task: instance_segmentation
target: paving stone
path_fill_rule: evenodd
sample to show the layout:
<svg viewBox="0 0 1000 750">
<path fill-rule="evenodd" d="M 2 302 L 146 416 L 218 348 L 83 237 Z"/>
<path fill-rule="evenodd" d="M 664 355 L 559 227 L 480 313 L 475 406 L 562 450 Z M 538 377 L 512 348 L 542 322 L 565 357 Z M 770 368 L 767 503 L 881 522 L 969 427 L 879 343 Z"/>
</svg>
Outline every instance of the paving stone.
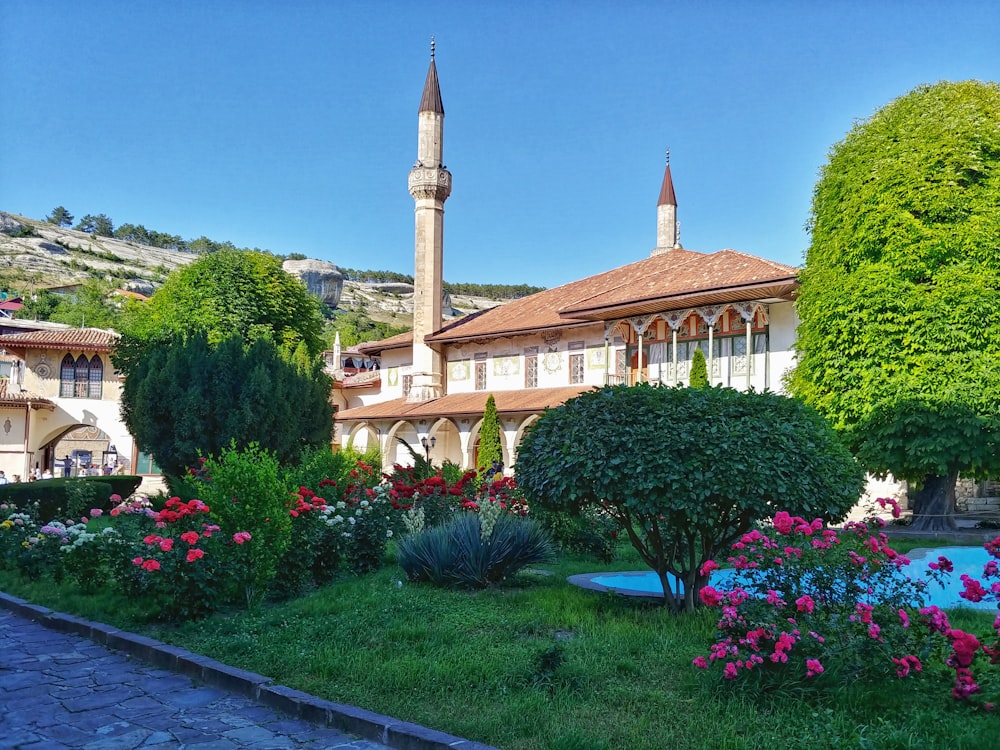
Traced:
<svg viewBox="0 0 1000 750">
<path fill-rule="evenodd" d="M 111 737 L 96 739 L 84 745 L 82 750 L 134 750 L 142 746 L 151 733 L 148 729 L 135 729 L 129 732 Z"/>
</svg>

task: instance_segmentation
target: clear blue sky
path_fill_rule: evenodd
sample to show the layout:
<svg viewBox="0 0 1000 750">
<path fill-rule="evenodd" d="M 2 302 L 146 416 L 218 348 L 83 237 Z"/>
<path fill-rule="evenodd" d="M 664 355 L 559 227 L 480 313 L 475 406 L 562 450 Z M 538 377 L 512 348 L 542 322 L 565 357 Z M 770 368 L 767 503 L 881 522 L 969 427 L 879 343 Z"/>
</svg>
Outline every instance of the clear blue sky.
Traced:
<svg viewBox="0 0 1000 750">
<path fill-rule="evenodd" d="M 433 33 L 446 116 L 444 151 L 455 185 L 445 216 L 445 278 L 450 281 L 528 283 L 553 286 L 646 257 L 655 243 L 655 205 L 669 145 L 684 247 L 707 252 L 729 247 L 798 266 L 804 257 L 810 193 L 828 151 L 860 119 L 921 83 L 965 79 L 1000 80 L 1000 2 L 680 1 L 399 2 L 220 0 L 3 0 L 0 5 L 0 209 L 40 219 L 59 204 L 78 217 L 98 213 L 156 230 L 325 259 L 347 267 L 413 271 L 413 204 L 405 186 L 417 145 L 417 112 Z"/>
</svg>

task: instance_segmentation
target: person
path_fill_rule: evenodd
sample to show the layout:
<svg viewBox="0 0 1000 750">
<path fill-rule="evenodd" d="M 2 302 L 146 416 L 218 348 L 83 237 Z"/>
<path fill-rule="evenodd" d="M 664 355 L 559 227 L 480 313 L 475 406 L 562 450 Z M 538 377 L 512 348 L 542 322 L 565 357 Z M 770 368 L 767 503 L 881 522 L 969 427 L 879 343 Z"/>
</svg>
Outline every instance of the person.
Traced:
<svg viewBox="0 0 1000 750">
<path fill-rule="evenodd" d="M 47 466 L 46 469 L 42 471 L 41 478 L 42 480 L 49 479 L 53 479 L 53 473 Z"/>
<path fill-rule="evenodd" d="M 68 454 L 64 456 L 61 462 L 63 470 L 63 477 L 69 477 L 70 475 L 73 462 Z"/>
<path fill-rule="evenodd" d="M 21 476 L 19 475 L 13 475 L 12 482 L 15 483 L 19 483 L 21 480 Z"/>
<path fill-rule="evenodd" d="M 9 483 L 9 481 L 6 476 L 4 472 L 5 471 L 0 470 L 0 485 L 5 485 Z"/>
</svg>

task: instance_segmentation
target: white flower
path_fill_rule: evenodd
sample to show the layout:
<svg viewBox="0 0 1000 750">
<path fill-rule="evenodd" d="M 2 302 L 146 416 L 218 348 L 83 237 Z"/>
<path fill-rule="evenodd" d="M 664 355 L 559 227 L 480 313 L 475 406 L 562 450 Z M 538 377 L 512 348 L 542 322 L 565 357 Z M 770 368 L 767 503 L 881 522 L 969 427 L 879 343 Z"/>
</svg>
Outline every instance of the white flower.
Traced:
<svg viewBox="0 0 1000 750">
<path fill-rule="evenodd" d="M 390 529 L 388 529 L 387 532 L 387 538 L 391 538 L 393 535 L 393 531 Z"/>
</svg>

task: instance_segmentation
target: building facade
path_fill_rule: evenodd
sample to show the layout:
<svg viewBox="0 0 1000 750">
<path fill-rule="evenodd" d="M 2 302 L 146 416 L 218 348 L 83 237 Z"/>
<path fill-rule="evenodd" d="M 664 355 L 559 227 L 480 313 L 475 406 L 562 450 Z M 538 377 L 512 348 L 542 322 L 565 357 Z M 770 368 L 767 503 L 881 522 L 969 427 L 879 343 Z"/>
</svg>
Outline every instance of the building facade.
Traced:
<svg viewBox="0 0 1000 750">
<path fill-rule="evenodd" d="M 65 458 L 70 458 L 69 472 L 76 474 L 87 468 L 102 472 L 104 467 L 126 473 L 142 473 L 156 476 L 160 473 L 149 457 L 136 454 L 133 440 L 122 420 L 120 411 L 121 381 L 110 360 L 110 352 L 118 334 L 110 331 L 25 321 L 5 321 L 4 331 L 12 331 L 14 324 L 31 329 L 0 334 L 0 346 L 6 378 L 0 378 L 0 467 L 8 478 L 18 477 L 24 480 L 47 469 L 57 476 L 63 476 Z"/>
</svg>

